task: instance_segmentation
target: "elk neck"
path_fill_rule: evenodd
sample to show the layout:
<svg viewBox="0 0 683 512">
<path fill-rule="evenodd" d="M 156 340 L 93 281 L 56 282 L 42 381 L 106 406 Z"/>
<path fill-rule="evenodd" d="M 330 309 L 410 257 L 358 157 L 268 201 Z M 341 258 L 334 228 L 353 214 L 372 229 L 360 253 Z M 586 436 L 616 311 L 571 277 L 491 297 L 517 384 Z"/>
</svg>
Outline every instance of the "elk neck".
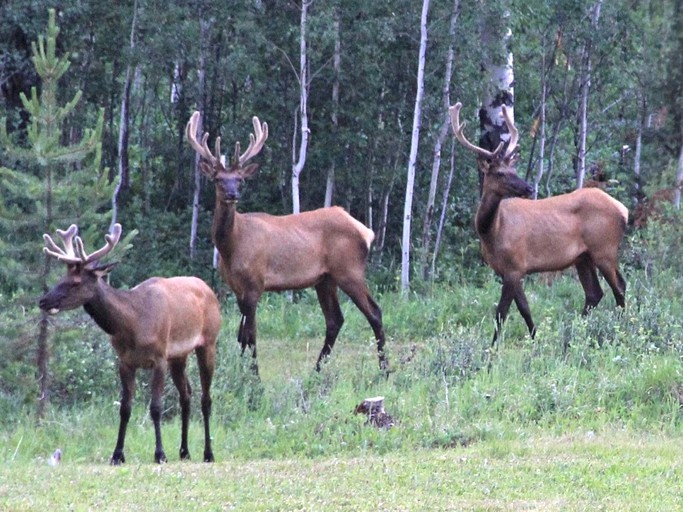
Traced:
<svg viewBox="0 0 683 512">
<path fill-rule="evenodd" d="M 221 200 L 217 197 L 212 228 L 212 233 L 214 245 L 218 248 L 222 255 L 230 252 L 232 234 L 235 228 L 236 218 L 239 215 L 236 210 L 236 201 L 229 202 Z"/>
<path fill-rule="evenodd" d="M 475 219 L 475 226 L 477 233 L 481 236 L 488 235 L 493 225 L 498 212 L 498 209 L 503 198 L 500 194 L 484 189 L 477 211 Z"/>
<path fill-rule="evenodd" d="M 96 294 L 92 299 L 83 305 L 85 310 L 102 330 L 110 336 L 115 334 L 121 331 L 123 322 L 125 303 L 122 299 L 122 295 L 126 294 L 126 291 L 116 289 L 107 284 L 104 280 L 99 279 Z"/>
</svg>

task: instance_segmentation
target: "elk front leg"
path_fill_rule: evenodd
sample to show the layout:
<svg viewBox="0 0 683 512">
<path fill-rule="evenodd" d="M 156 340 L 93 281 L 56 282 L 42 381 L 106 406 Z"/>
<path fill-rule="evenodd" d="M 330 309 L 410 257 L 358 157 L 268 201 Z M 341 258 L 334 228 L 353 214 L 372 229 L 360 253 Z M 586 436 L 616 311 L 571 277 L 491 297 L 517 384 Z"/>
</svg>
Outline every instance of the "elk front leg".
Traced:
<svg viewBox="0 0 683 512">
<path fill-rule="evenodd" d="M 120 421 L 117 442 L 112 457 L 110 461 L 111 465 L 119 465 L 125 462 L 124 449 L 124 445 L 127 427 L 130 418 L 132 406 L 132 401 L 135 389 L 135 368 L 127 365 L 119 361 L 119 373 L 122 386 L 122 391 L 120 409 Z"/>
<path fill-rule="evenodd" d="M 328 278 L 325 278 L 315 287 L 320 305 L 325 318 L 326 328 L 326 333 L 323 347 L 320 353 L 315 367 L 316 371 L 320 371 L 322 362 L 329 356 L 334 345 L 339 332 L 344 322 L 344 318 L 339 303 L 336 284 Z"/>
<path fill-rule="evenodd" d="M 155 462 L 160 464 L 168 461 L 163 450 L 160 426 L 163 406 L 162 402 L 167 362 L 163 360 L 155 365 L 152 370 L 152 377 L 151 388 L 152 394 L 150 408 L 150 413 L 155 429 L 155 451 L 154 456 Z"/>
<path fill-rule="evenodd" d="M 238 341 L 242 349 L 242 355 L 247 347 L 252 351 L 252 369 L 257 376 L 258 374 L 257 356 L 256 345 L 256 310 L 259 297 L 247 296 L 244 300 L 237 302 L 242 316 L 238 334 Z"/>
<path fill-rule="evenodd" d="M 503 324 L 506 318 L 513 299 L 515 299 L 518 293 L 518 287 L 521 288 L 521 277 L 514 275 L 505 275 L 503 278 L 503 282 L 500 299 L 496 309 L 495 330 L 491 345 L 493 347 L 497 340 Z"/>
<path fill-rule="evenodd" d="M 205 444 L 204 453 L 204 462 L 214 462 L 214 457 L 211 446 L 210 428 L 209 428 L 212 404 L 210 391 L 215 365 L 215 354 L 216 356 L 215 344 L 211 344 L 204 347 L 199 347 L 196 351 L 200 379 L 202 392 L 201 401 L 202 412 L 204 423 Z"/>
<path fill-rule="evenodd" d="M 181 411 L 181 442 L 179 452 L 180 460 L 188 460 L 191 458 L 188 446 L 188 429 L 190 413 L 191 389 L 186 373 L 186 360 L 178 360 L 170 362 L 170 373 L 173 381 L 179 393 L 179 400 Z"/>
</svg>

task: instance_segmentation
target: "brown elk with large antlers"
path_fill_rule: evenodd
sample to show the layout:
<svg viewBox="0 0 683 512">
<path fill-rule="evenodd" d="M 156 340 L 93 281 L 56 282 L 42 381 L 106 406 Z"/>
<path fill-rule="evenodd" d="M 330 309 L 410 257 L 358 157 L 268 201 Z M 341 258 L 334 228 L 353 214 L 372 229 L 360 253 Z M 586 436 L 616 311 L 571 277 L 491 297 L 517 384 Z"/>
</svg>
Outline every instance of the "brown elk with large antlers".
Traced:
<svg viewBox="0 0 683 512">
<path fill-rule="evenodd" d="M 374 237 L 373 232 L 339 207 L 324 208 L 292 215 L 275 216 L 264 213 L 238 213 L 236 207 L 242 182 L 256 172 L 258 164 L 246 163 L 260 152 L 268 136 L 268 125 L 253 117 L 254 134 L 250 134 L 250 143 L 245 152 L 240 155 L 240 143 L 236 143 L 235 151 L 231 166 L 227 167 L 221 163 L 220 138 L 216 139 L 214 155 L 207 146 L 208 133 L 204 133 L 200 143 L 196 138 L 200 112 L 194 112 L 186 126 L 186 139 L 200 157 L 200 171 L 215 183 L 216 200 L 212 229 L 212 237 L 220 255 L 219 271 L 235 295 L 242 317 L 237 338 L 243 352 L 248 346 L 252 351 L 254 368 L 258 372 L 256 361 L 256 308 L 263 292 L 300 289 L 314 287 L 326 321 L 326 331 L 324 344 L 316 363 L 317 370 L 331 351 L 344 320 L 337 293 L 338 287 L 344 291 L 367 319 L 375 335 L 380 368 L 386 369 L 387 363 L 384 353 L 385 339 L 380 308 L 371 296 L 365 280 L 365 268 L 370 245 Z"/>
<path fill-rule="evenodd" d="M 221 319 L 218 299 L 206 283 L 196 277 L 151 278 L 128 290 L 114 289 L 102 279 L 113 269 L 116 263 L 100 264 L 100 260 L 110 252 L 118 242 L 121 234 L 121 225 L 115 224 L 112 233 L 105 236 L 106 245 L 89 255 L 85 251 L 76 225 L 71 225 L 67 231 L 57 230 L 65 248 L 60 248 L 47 233 L 43 236 L 46 244 L 43 252 L 67 264 L 67 274 L 39 300 L 40 308 L 52 314 L 82 306 L 93 319 L 110 337 L 112 345 L 118 356 L 122 392 L 118 438 L 111 460 L 112 466 L 125 462 L 124 442 L 134 394 L 136 368 L 148 368 L 152 370 L 152 396 L 150 410 L 155 429 L 156 443 L 154 458 L 157 463 L 166 462 L 166 457 L 162 445 L 160 426 L 165 375 L 168 366 L 173 381 L 180 395 L 182 429 L 180 451 L 180 459 L 189 459 L 188 434 L 191 389 L 186 373 L 187 356 L 194 350 L 197 359 L 202 392 L 201 401 L 205 438 L 204 461 L 213 462 L 209 424 L 211 409 L 210 388 L 215 367 L 216 341 L 220 328 Z"/>
<path fill-rule="evenodd" d="M 480 239 L 482 253 L 485 260 L 502 279 L 502 294 L 496 310 L 496 325 L 492 345 L 494 345 L 513 299 L 525 322 L 533 339 L 536 330 L 523 288 L 523 278 L 530 273 L 561 270 L 574 265 L 585 294 L 584 314 L 597 305 L 603 296 L 596 269 L 604 276 L 612 290 L 618 306 L 624 307 L 626 283 L 618 269 L 618 250 L 628 222 L 628 209 L 622 204 L 598 188 L 587 188 L 541 200 L 528 199 L 534 190 L 516 174 L 518 131 L 506 106 L 502 107 L 504 119 L 510 133 L 510 139 L 505 150 L 503 142 L 493 151 L 488 151 L 471 143 L 465 138 L 459 116 L 461 106 L 459 102 L 449 108 L 452 127 L 456 138 L 464 146 L 477 154 L 479 167 L 483 174 L 483 189 L 475 220 L 475 227 Z"/>
</svg>

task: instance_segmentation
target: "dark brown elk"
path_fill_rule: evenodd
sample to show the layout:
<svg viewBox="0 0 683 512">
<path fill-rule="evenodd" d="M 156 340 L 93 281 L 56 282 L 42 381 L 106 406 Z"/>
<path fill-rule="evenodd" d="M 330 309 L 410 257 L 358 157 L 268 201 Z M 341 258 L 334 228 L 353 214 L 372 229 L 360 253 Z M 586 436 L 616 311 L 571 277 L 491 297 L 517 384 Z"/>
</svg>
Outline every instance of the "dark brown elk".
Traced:
<svg viewBox="0 0 683 512">
<path fill-rule="evenodd" d="M 345 292 L 367 319 L 375 335 L 380 369 L 388 368 L 384 351 L 385 337 L 383 329 L 381 309 L 371 296 L 365 280 L 365 268 L 370 245 L 374 237 L 373 232 L 339 207 L 324 208 L 292 215 L 275 216 L 264 213 L 239 213 L 236 208 L 242 183 L 256 172 L 258 164 L 246 163 L 260 152 L 268 136 L 268 125 L 253 117 L 254 134 L 250 134 L 250 144 L 244 153 L 240 153 L 240 145 L 237 141 L 232 163 L 227 167 L 221 163 L 220 138 L 216 139 L 214 155 L 207 146 L 208 133 L 204 134 L 200 142 L 196 138 L 200 112 L 194 112 L 186 126 L 186 136 L 189 143 L 199 156 L 201 172 L 215 183 L 215 208 L 212 229 L 213 241 L 220 255 L 219 271 L 235 295 L 242 317 L 237 338 L 243 352 L 247 347 L 252 351 L 254 368 L 258 372 L 256 361 L 256 309 L 263 292 L 315 288 L 320 306 L 325 317 L 326 329 L 324 344 L 316 363 L 317 371 L 331 351 L 344 320 L 338 297 L 338 288 Z"/>
<path fill-rule="evenodd" d="M 674 204 L 677 187 L 660 189 L 656 191 L 649 196 L 644 195 L 640 197 L 638 203 L 633 212 L 633 226 L 640 229 L 647 226 L 648 221 L 653 220 L 660 221 L 665 218 L 666 206 Z"/>
<path fill-rule="evenodd" d="M 111 460 L 112 466 L 125 462 L 124 443 L 135 387 L 135 373 L 138 368 L 152 369 L 151 388 L 152 395 L 150 409 L 156 435 L 155 462 L 160 463 L 167 461 L 162 445 L 160 426 L 162 411 L 162 397 L 167 366 L 180 395 L 182 429 L 180 451 L 180 459 L 189 459 L 188 438 L 191 387 L 186 374 L 186 362 L 189 354 L 194 350 L 197 360 L 202 391 L 201 402 L 205 436 L 204 461 L 213 462 L 209 424 L 211 409 L 210 388 L 215 366 L 216 342 L 221 322 L 219 302 L 212 290 L 200 279 L 193 277 L 151 278 L 128 290 L 116 289 L 107 284 L 103 278 L 113 269 L 115 263 L 101 264 L 100 260 L 114 248 L 120 238 L 121 226 L 116 223 L 111 234 L 106 235 L 106 245 L 89 255 L 86 253 L 76 225 L 71 225 L 67 231 L 57 230 L 63 242 L 63 249 L 58 246 L 48 234 L 44 235 L 45 245 L 43 252 L 67 264 L 67 274 L 39 300 L 40 308 L 51 314 L 82 307 L 109 336 L 113 347 L 117 353 L 122 390 L 118 439 Z"/>
<path fill-rule="evenodd" d="M 536 330 L 523 288 L 523 278 L 530 273 L 561 270 L 574 265 L 585 294 L 584 315 L 599 303 L 603 295 L 596 270 L 604 276 L 612 290 L 618 306 L 624 307 L 626 283 L 618 269 L 618 250 L 628 222 L 628 210 L 624 205 L 598 188 L 586 188 L 540 200 L 531 200 L 532 188 L 516 174 L 518 132 L 508 110 L 503 106 L 503 116 L 511 136 L 505 151 L 503 142 L 493 151 L 488 151 L 469 142 L 463 134 L 464 125 L 459 122 L 460 102 L 449 108 L 453 132 L 460 143 L 477 154 L 479 167 L 483 174 L 482 194 L 475 218 L 475 227 L 480 240 L 483 258 L 502 279 L 502 292 L 496 311 L 496 323 L 492 346 L 496 341 L 513 299 L 525 322 L 533 339 Z"/>
</svg>

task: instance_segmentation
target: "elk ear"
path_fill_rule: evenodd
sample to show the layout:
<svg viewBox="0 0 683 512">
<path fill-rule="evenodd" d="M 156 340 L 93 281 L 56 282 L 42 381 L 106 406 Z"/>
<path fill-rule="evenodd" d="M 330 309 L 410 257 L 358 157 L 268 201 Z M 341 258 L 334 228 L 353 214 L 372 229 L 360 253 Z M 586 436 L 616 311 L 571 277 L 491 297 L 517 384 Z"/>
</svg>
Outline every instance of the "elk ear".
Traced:
<svg viewBox="0 0 683 512">
<path fill-rule="evenodd" d="M 505 163 L 507 166 L 514 167 L 516 166 L 519 160 L 519 154 L 518 152 L 514 152 L 514 153 L 510 155 L 505 157 Z"/>
<path fill-rule="evenodd" d="M 102 278 L 109 274 L 118 264 L 118 262 L 112 262 L 107 264 L 101 265 L 96 263 L 94 267 L 91 269 L 97 278 Z"/>
<path fill-rule="evenodd" d="M 259 164 L 255 163 L 251 163 L 243 167 L 240 171 L 240 175 L 244 178 L 249 178 L 253 176 L 258 170 L 259 168 Z"/>
<path fill-rule="evenodd" d="M 199 171 L 203 174 L 208 178 L 213 180 L 217 173 L 217 171 L 212 164 L 204 161 L 200 161 L 199 166 Z"/>
<path fill-rule="evenodd" d="M 477 161 L 477 165 L 480 172 L 484 174 L 488 174 L 490 170 L 491 166 L 491 162 L 489 159 L 485 158 L 478 158 Z"/>
</svg>

